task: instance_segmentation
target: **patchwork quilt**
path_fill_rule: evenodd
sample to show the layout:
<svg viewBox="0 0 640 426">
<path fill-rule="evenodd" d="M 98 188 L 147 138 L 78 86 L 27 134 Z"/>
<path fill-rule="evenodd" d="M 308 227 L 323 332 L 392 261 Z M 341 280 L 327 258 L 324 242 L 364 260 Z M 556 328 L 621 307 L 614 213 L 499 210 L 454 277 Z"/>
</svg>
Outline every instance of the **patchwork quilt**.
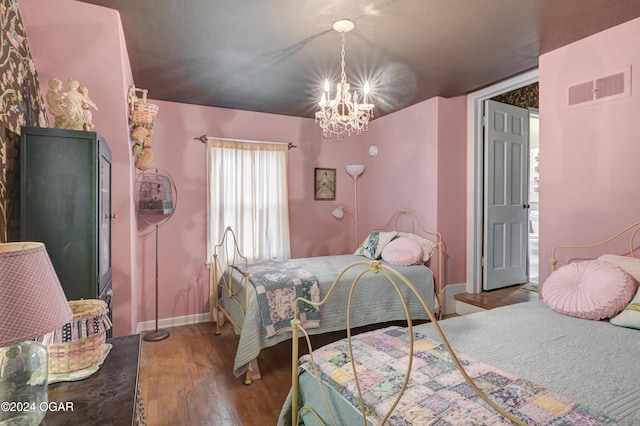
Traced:
<svg viewBox="0 0 640 426">
<path fill-rule="evenodd" d="M 297 297 L 302 297 L 315 302 L 320 302 L 320 293 L 318 281 L 311 272 L 292 263 L 284 260 L 263 260 L 252 262 L 249 266 L 249 280 L 256 289 L 258 304 L 266 336 L 270 337 L 291 331 L 290 322 L 293 318 L 294 314 L 295 301 Z M 320 315 L 319 308 L 303 303 L 299 303 L 299 319 L 303 328 L 318 328 L 320 324 Z M 233 267 L 243 273 L 245 268 L 243 264 L 238 264 Z"/>
<path fill-rule="evenodd" d="M 414 359 L 409 382 L 402 398 L 390 418 L 389 423 L 395 425 L 509 425 L 513 424 L 484 402 L 466 382 L 457 369 L 443 344 L 414 332 Z M 598 425 L 617 424 L 615 421 L 533 383 L 480 362 L 460 353 L 456 353 L 461 363 L 471 378 L 491 399 L 527 424 L 556 426 L 573 425 Z M 409 355 L 409 336 L 407 327 L 391 327 L 361 334 L 352 338 L 353 355 L 356 360 L 356 368 L 365 405 L 366 416 L 374 424 L 379 424 L 393 403 L 403 384 Z M 314 350 L 314 358 L 323 381 L 335 389 L 355 407 L 359 407 L 359 400 L 346 339 Z M 308 354 L 300 359 L 300 367 L 314 375 L 310 359 Z"/>
</svg>

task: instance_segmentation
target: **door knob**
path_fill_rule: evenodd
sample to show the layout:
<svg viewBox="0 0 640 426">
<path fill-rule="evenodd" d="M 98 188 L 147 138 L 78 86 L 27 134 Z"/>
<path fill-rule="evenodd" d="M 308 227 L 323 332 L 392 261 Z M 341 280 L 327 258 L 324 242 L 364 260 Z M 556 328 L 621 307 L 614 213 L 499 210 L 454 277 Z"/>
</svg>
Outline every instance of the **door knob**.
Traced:
<svg viewBox="0 0 640 426">
<path fill-rule="evenodd" d="M 530 208 L 530 205 L 525 203 L 524 205 L 523 203 L 523 208 L 527 209 Z"/>
</svg>

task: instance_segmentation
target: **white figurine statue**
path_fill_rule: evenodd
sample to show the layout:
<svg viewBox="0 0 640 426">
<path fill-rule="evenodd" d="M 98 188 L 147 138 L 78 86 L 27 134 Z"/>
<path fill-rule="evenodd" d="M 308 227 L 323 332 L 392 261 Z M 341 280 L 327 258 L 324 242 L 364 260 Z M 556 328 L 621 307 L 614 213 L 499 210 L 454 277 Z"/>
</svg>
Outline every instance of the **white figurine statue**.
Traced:
<svg viewBox="0 0 640 426">
<path fill-rule="evenodd" d="M 58 79 L 52 78 L 49 81 L 49 89 L 46 95 L 47 102 L 49 107 L 49 110 L 54 117 L 54 128 L 69 128 L 69 119 L 66 110 L 67 105 L 65 94 L 61 92 L 62 86 L 62 81 Z"/>
<path fill-rule="evenodd" d="M 91 130 L 95 127 L 92 121 L 92 115 L 91 108 L 98 110 L 97 105 L 88 97 L 88 88 L 80 86 L 78 80 L 71 78 L 68 81 L 68 90 L 65 92 L 61 92 L 62 86 L 62 82 L 58 79 L 53 78 L 49 80 L 50 88 L 46 96 L 50 112 L 53 114 L 55 121 L 54 127 L 59 128 L 79 130 Z"/>
<path fill-rule="evenodd" d="M 68 80 L 68 91 L 65 93 L 68 106 L 67 111 L 71 129 L 80 130 L 89 130 L 93 128 L 92 117 L 91 111 L 88 109 L 91 107 L 97 110 L 96 104 L 86 95 L 87 91 L 85 87 L 84 94 L 80 87 L 80 83 L 72 78 Z"/>
</svg>

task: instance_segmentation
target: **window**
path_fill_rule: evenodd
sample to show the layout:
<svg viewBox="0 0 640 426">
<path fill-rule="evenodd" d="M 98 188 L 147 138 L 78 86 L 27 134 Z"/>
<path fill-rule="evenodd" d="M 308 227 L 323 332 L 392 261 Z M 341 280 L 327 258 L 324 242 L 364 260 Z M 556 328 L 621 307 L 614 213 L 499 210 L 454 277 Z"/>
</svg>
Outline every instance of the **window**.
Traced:
<svg viewBox="0 0 640 426">
<path fill-rule="evenodd" d="M 208 261 L 211 261 L 212 247 L 218 243 L 226 228 L 230 226 L 236 234 L 240 251 L 249 259 L 290 258 L 287 174 L 288 150 L 287 144 L 240 141 L 207 138 L 208 210 Z"/>
</svg>

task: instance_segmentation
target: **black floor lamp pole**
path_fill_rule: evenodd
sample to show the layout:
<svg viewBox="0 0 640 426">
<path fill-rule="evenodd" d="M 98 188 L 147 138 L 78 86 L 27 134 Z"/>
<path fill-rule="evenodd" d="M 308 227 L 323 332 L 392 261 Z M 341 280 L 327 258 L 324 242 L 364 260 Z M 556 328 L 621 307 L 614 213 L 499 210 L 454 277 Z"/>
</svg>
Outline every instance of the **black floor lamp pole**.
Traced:
<svg viewBox="0 0 640 426">
<path fill-rule="evenodd" d="M 158 237 L 159 223 L 155 223 L 156 239 L 156 245 L 155 258 L 156 262 L 155 269 L 155 331 L 145 334 L 143 338 L 146 341 L 157 341 L 162 340 L 168 337 L 170 333 L 165 330 L 158 330 L 158 298 L 159 278 L 158 267 L 159 269 L 158 254 L 159 239 Z"/>
</svg>

